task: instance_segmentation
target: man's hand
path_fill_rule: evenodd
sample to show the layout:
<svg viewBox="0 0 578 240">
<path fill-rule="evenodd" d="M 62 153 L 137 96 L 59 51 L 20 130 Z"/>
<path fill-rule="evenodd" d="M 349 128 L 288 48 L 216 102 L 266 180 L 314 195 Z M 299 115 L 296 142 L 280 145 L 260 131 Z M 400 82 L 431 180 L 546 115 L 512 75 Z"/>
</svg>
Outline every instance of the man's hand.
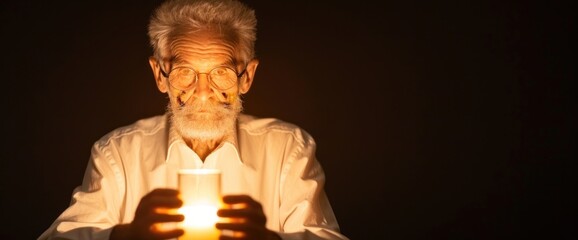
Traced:
<svg viewBox="0 0 578 240">
<path fill-rule="evenodd" d="M 216 227 L 221 230 L 228 230 L 233 232 L 232 236 L 225 235 L 221 235 L 220 240 L 239 239 L 264 240 L 274 240 L 281 239 L 277 234 L 271 231 L 266 228 L 266 217 L 263 211 L 260 203 L 254 200 L 250 196 L 244 195 L 230 195 L 223 197 L 223 202 L 230 206 L 227 208 L 221 209 L 217 212 L 219 216 L 225 218 L 229 218 L 229 221 L 225 223 L 217 223 Z"/>
<path fill-rule="evenodd" d="M 158 229 L 156 224 L 160 223 L 179 222 L 184 220 L 184 216 L 179 214 L 170 214 L 168 210 L 181 207 L 183 203 L 178 197 L 179 192 L 177 190 L 169 189 L 155 189 L 142 198 L 136 210 L 134 220 L 129 224 L 115 226 L 111 234 L 110 239 L 119 239 L 158 240 L 175 238 L 184 234 L 183 229 L 173 229 L 165 231 Z"/>
</svg>

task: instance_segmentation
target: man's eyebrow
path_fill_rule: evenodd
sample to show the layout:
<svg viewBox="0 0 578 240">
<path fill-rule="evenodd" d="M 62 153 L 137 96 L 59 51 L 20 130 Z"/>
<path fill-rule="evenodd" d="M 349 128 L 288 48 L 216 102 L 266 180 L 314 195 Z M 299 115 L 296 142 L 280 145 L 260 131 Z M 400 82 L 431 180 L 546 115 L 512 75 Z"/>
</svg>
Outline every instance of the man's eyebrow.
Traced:
<svg viewBox="0 0 578 240">
<path fill-rule="evenodd" d="M 187 62 L 182 60 L 182 59 L 177 57 L 173 57 L 170 61 L 173 65 L 180 64 L 186 64 Z"/>
</svg>

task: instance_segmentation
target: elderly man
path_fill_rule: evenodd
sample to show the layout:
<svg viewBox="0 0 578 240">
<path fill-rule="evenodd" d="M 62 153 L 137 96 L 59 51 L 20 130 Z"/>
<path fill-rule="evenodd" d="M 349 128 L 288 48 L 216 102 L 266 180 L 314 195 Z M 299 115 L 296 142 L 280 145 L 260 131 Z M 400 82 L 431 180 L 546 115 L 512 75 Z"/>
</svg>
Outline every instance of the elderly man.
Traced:
<svg viewBox="0 0 578 240">
<path fill-rule="evenodd" d="M 315 156 L 315 142 L 309 134 L 295 125 L 275 119 L 261 119 L 243 114 L 241 96 L 248 92 L 253 82 L 258 63 L 254 55 L 254 43 L 256 39 L 256 19 L 253 10 L 238 1 L 179 0 L 163 2 L 150 19 L 149 35 L 154 54 L 149 60 L 158 89 L 168 95 L 169 101 L 166 114 L 140 120 L 130 125 L 113 130 L 94 144 L 82 185 L 74 189 L 71 204 L 38 239 L 167 239 L 176 238 L 184 234 L 183 228 L 158 228 L 164 224 L 183 222 L 184 216 L 173 211 L 161 211 L 161 209 L 178 209 L 183 203 L 176 186 L 177 170 L 182 169 L 217 169 L 222 172 L 222 200 L 225 206 L 217 211 L 220 218 L 229 220 L 216 223 L 215 227 L 221 231 L 221 239 L 348 239 L 339 232 L 339 227 L 324 190 L 325 175 Z"/>
</svg>

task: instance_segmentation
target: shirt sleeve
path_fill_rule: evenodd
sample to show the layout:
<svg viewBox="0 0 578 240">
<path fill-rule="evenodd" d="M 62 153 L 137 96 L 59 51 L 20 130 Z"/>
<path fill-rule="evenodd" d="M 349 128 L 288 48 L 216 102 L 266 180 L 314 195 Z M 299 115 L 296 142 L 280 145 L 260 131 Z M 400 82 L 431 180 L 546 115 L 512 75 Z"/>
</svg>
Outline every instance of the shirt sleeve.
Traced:
<svg viewBox="0 0 578 240">
<path fill-rule="evenodd" d="M 282 228 L 282 232 L 278 233 L 284 240 L 295 239 L 305 240 L 322 239 L 336 239 L 347 240 L 348 238 L 340 233 L 339 226 L 327 196 L 324 190 L 325 178 L 325 174 L 320 164 L 317 160 L 315 156 L 316 145 L 313 139 L 304 133 L 305 139 L 293 149 L 288 160 L 284 165 L 282 170 L 280 214 Z"/>
<path fill-rule="evenodd" d="M 123 183 L 121 175 L 121 166 L 116 163 L 110 155 L 110 151 L 103 151 L 103 147 L 98 143 L 93 146 L 90 158 L 87 165 L 82 184 L 73 190 L 71 201 L 68 207 L 37 240 L 61 239 L 80 240 L 103 240 L 108 239 L 113 226 L 118 223 L 120 203 L 124 181 Z"/>
</svg>

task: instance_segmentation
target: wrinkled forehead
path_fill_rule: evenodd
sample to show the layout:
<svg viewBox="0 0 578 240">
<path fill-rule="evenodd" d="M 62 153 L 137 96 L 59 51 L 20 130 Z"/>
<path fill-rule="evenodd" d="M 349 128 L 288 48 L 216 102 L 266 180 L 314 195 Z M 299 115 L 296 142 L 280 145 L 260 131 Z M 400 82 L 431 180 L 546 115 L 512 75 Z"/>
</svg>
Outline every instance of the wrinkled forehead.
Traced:
<svg viewBox="0 0 578 240">
<path fill-rule="evenodd" d="M 194 30 L 175 32 L 170 38 L 168 45 L 168 60 L 172 62 L 182 62 L 192 58 L 197 59 L 209 59 L 213 61 L 217 59 L 225 60 L 232 63 L 237 62 L 238 52 L 236 48 L 236 42 L 225 32 L 219 29 L 204 29 L 202 30 Z"/>
</svg>

